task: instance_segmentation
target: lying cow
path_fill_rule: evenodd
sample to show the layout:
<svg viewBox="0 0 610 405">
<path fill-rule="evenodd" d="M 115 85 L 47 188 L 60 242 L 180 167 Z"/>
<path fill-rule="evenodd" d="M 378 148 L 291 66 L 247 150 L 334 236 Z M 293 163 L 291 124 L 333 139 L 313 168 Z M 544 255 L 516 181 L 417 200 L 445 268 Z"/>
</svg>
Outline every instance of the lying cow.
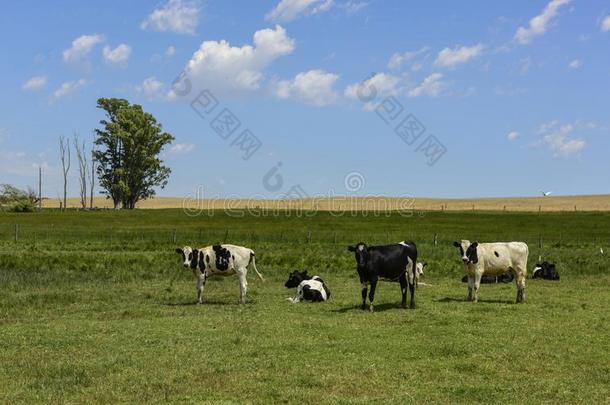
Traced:
<svg viewBox="0 0 610 405">
<path fill-rule="evenodd" d="M 314 302 L 318 302 L 327 301 L 330 297 L 330 291 L 322 279 L 318 276 L 308 276 L 307 271 L 301 272 L 295 270 L 289 274 L 289 277 L 285 284 L 285 288 L 297 288 L 295 296 L 287 298 L 287 300 L 293 303 L 297 303 L 303 300 L 308 300 Z"/>
<path fill-rule="evenodd" d="M 538 278 L 557 281 L 560 280 L 560 276 L 556 269 L 555 264 L 546 262 L 536 264 L 536 266 L 531 277 L 535 279 Z"/>
<path fill-rule="evenodd" d="M 511 283 L 514 279 L 513 273 L 510 271 L 508 271 L 498 276 L 483 275 L 481 278 L 481 284 L 489 284 L 506 283 Z M 465 275 L 461 281 L 465 283 L 468 282 L 468 275 Z"/>
<path fill-rule="evenodd" d="M 188 246 L 176 249 L 176 252 L 182 255 L 184 268 L 191 268 L 197 280 L 197 302 L 201 305 L 203 297 L 203 293 L 207 278 L 218 275 L 223 276 L 238 275 L 240 286 L 240 294 L 239 303 L 244 305 L 247 289 L 247 279 L 246 279 L 248 268 L 252 267 L 260 279 L 264 281 L 263 277 L 256 268 L 254 251 L 249 248 L 228 244 L 210 246 L 199 249 L 193 249 Z"/>
<path fill-rule="evenodd" d="M 517 291 L 516 303 L 523 303 L 525 299 L 525 282 L 527 271 L 527 263 L 529 251 L 527 244 L 522 242 L 494 243 L 485 243 L 471 242 L 467 240 L 463 240 L 452 244 L 459 249 L 461 257 L 468 277 L 468 300 L 477 302 L 481 279 L 484 273 L 491 275 L 500 275 L 507 271 L 511 271 L 516 279 Z"/>
<path fill-rule="evenodd" d="M 417 253 L 415 242 L 405 241 L 395 244 L 380 246 L 369 246 L 361 242 L 354 246 L 349 246 L 348 251 L 354 252 L 357 265 L 357 270 L 361 284 L 362 306 L 362 310 L 366 309 L 367 286 L 370 285 L 369 300 L 369 310 L 374 312 L 374 297 L 377 283 L 380 278 L 392 281 L 399 281 L 402 294 L 401 306 L 406 309 L 407 289 L 408 285 L 411 296 L 410 307 L 415 309 L 415 288 Z"/>
</svg>

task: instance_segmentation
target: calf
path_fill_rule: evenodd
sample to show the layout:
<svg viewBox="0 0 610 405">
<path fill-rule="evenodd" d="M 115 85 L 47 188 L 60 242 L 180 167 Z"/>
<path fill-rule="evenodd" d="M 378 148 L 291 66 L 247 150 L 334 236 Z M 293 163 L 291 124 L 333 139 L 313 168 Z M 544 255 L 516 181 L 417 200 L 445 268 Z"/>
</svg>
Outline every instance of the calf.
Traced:
<svg viewBox="0 0 610 405">
<path fill-rule="evenodd" d="M 523 303 L 525 299 L 525 282 L 527 270 L 527 263 L 529 251 L 527 244 L 522 242 L 494 243 L 485 243 L 471 242 L 467 240 L 459 241 L 452 244 L 459 249 L 461 258 L 468 277 L 468 300 L 477 302 L 481 279 L 484 273 L 494 276 L 500 275 L 507 271 L 511 271 L 515 277 L 517 288 L 517 303 Z"/>
<path fill-rule="evenodd" d="M 262 276 L 256 268 L 254 251 L 245 247 L 227 244 L 209 246 L 199 249 L 193 249 L 188 246 L 176 249 L 176 252 L 182 255 L 184 268 L 191 268 L 197 280 L 197 303 L 202 304 L 204 287 L 208 278 L 212 276 L 223 276 L 238 275 L 240 286 L 240 294 L 239 303 L 244 305 L 247 289 L 247 273 L 249 266 L 253 269 L 261 280 L 265 281 Z"/>
<path fill-rule="evenodd" d="M 540 278 L 548 280 L 552 280 L 556 281 L 560 280 L 560 276 L 556 269 L 555 264 L 546 262 L 537 263 L 532 275 L 532 278 Z"/>
<path fill-rule="evenodd" d="M 307 271 L 301 272 L 295 270 L 289 274 L 289 277 L 285 284 L 285 288 L 297 288 L 295 296 L 287 298 L 287 300 L 293 303 L 297 303 L 303 300 L 308 300 L 314 302 L 320 302 L 328 300 L 330 297 L 330 291 L 322 279 L 318 276 L 308 276 Z"/>
<path fill-rule="evenodd" d="M 424 274 L 424 270 L 426 266 L 427 268 L 427 263 L 423 263 L 417 262 L 416 265 L 416 274 L 415 281 L 416 289 L 418 286 L 419 278 Z"/>
<path fill-rule="evenodd" d="M 410 241 L 405 241 L 395 244 L 380 246 L 368 246 L 362 242 L 354 246 L 349 246 L 347 250 L 354 252 L 357 265 L 357 270 L 361 284 L 362 306 L 363 311 L 366 307 L 367 286 L 370 285 L 370 291 L 368 294 L 370 304 L 368 309 L 372 312 L 374 309 L 374 297 L 377 283 L 380 278 L 392 281 L 399 281 L 402 294 L 401 306 L 406 309 L 407 289 L 408 285 L 411 296 L 410 307 L 415 309 L 415 289 L 417 254 L 417 249 L 415 243 Z"/>
</svg>

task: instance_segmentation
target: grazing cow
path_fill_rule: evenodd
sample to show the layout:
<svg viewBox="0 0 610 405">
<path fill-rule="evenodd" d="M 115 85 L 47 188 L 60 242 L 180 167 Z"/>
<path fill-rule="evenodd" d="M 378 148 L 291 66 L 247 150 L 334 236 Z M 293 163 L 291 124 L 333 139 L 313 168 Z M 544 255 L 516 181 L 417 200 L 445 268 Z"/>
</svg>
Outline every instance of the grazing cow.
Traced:
<svg viewBox="0 0 610 405">
<path fill-rule="evenodd" d="M 297 288 L 295 296 L 287 298 L 287 300 L 293 303 L 297 303 L 303 300 L 308 300 L 314 302 L 318 302 L 327 301 L 330 297 L 330 291 L 322 279 L 318 276 L 308 276 L 307 271 L 301 272 L 295 270 L 289 274 L 289 277 L 285 284 L 285 288 Z"/>
<path fill-rule="evenodd" d="M 357 270 L 362 288 L 361 292 L 362 296 L 362 310 L 366 309 L 367 286 L 370 285 L 369 298 L 369 310 L 374 312 L 374 297 L 377 283 L 380 278 L 392 281 L 399 281 L 402 294 L 401 306 L 406 309 L 407 289 L 408 285 L 411 296 L 410 303 L 410 308 L 415 308 L 415 288 L 417 253 L 417 249 L 415 243 L 410 241 L 405 241 L 395 244 L 380 246 L 368 246 L 362 242 L 354 246 L 349 246 L 347 250 L 354 252 L 357 265 Z"/>
<path fill-rule="evenodd" d="M 510 271 L 509 271 L 497 276 L 483 275 L 481 278 L 481 284 L 487 284 L 506 283 L 511 283 L 514 279 L 513 273 Z M 465 283 L 468 282 L 468 275 L 465 275 L 461 281 Z"/>
<path fill-rule="evenodd" d="M 204 289 L 207 279 L 212 276 L 223 276 L 238 275 L 240 286 L 240 296 L 239 303 L 244 305 L 247 289 L 247 281 L 246 276 L 249 267 L 252 267 L 260 279 L 264 281 L 263 277 L 256 268 L 255 257 L 254 251 L 249 248 L 228 244 L 210 246 L 199 249 L 193 249 L 188 246 L 176 249 L 176 252 L 182 255 L 184 268 L 191 268 L 197 280 L 197 290 L 198 304 L 202 303 Z"/>
<path fill-rule="evenodd" d="M 461 257 L 468 277 L 468 300 L 477 302 L 481 279 L 484 273 L 491 275 L 500 275 L 507 271 L 511 271 L 515 277 L 517 288 L 517 303 L 523 303 L 525 299 L 525 282 L 527 271 L 527 263 L 529 251 L 527 244 L 522 242 L 494 243 L 485 243 L 471 242 L 467 240 L 463 240 L 452 244 L 459 249 Z"/>
<path fill-rule="evenodd" d="M 556 268 L 554 263 L 549 263 L 545 261 L 541 263 L 537 263 L 532 275 L 532 278 L 542 278 L 542 279 L 558 281 L 560 280 L 560 276 Z"/>
</svg>

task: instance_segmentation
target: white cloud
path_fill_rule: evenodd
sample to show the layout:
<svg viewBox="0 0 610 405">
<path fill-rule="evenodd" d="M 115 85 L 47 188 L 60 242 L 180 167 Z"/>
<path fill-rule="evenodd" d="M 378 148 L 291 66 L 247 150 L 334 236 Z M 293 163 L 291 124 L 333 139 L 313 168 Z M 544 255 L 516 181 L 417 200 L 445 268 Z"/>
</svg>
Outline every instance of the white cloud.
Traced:
<svg viewBox="0 0 610 405">
<path fill-rule="evenodd" d="M 189 153 L 194 150 L 195 146 L 194 144 L 186 143 L 178 143 L 170 147 L 170 153 L 174 155 L 184 155 Z"/>
<path fill-rule="evenodd" d="M 541 125 L 541 126 L 538 132 L 542 137 L 541 144 L 545 146 L 553 153 L 554 157 L 561 157 L 566 158 L 578 156 L 582 150 L 587 146 L 586 141 L 580 138 L 572 138 L 571 135 L 575 128 L 574 124 L 559 125 L 558 121 L 554 121 Z"/>
<path fill-rule="evenodd" d="M 132 51 L 131 47 L 125 44 L 119 44 L 115 49 L 111 49 L 108 45 L 103 48 L 103 56 L 105 61 L 110 64 L 117 65 L 125 65 L 130 57 Z"/>
<path fill-rule="evenodd" d="M 458 65 L 466 62 L 480 55 L 483 48 L 483 44 L 479 44 L 468 47 L 468 46 L 455 47 L 454 49 L 446 48 L 440 51 L 434 63 L 435 66 L 452 68 Z"/>
<path fill-rule="evenodd" d="M 582 61 L 578 59 L 575 59 L 571 61 L 568 66 L 569 66 L 569 68 L 574 70 L 579 69 L 583 65 Z"/>
<path fill-rule="evenodd" d="M 166 49 L 165 54 L 165 56 L 169 58 L 173 57 L 174 56 L 176 52 L 176 48 L 174 46 L 170 46 Z"/>
<path fill-rule="evenodd" d="M 164 84 L 153 76 L 144 80 L 141 85 L 136 87 L 136 91 L 141 94 L 143 94 L 145 98 L 152 101 L 155 100 L 160 100 L 165 98 L 164 91 Z"/>
<path fill-rule="evenodd" d="M 510 131 L 506 136 L 509 141 L 514 141 L 518 139 L 520 135 L 517 131 Z"/>
<path fill-rule="evenodd" d="M 602 32 L 606 32 L 610 31 L 610 15 L 608 15 L 603 18 L 600 25 L 600 28 Z"/>
<path fill-rule="evenodd" d="M 256 31 L 253 37 L 253 45 L 231 46 L 226 40 L 216 41 L 204 41 L 188 62 L 185 69 L 185 75 L 192 83 L 195 88 L 208 88 L 215 92 L 232 95 L 259 90 L 262 81 L 264 69 L 276 59 L 281 56 L 289 54 L 295 49 L 294 40 L 288 37 L 284 28 L 276 24 L 275 29 L 265 29 Z M 169 92 L 171 100 L 177 96 L 173 93 Z"/>
<path fill-rule="evenodd" d="M 70 81 L 62 83 L 59 88 L 55 90 L 51 98 L 50 103 L 54 103 L 60 99 L 73 93 L 87 84 L 87 81 L 84 79 L 80 79 L 76 81 Z"/>
<path fill-rule="evenodd" d="M 399 86 L 400 80 L 398 77 L 384 73 L 378 73 L 370 78 L 361 82 L 347 86 L 343 94 L 348 98 L 356 100 L 356 99 L 373 97 L 373 93 L 377 97 L 397 94 L 400 90 Z"/>
<path fill-rule="evenodd" d="M 429 47 L 423 47 L 418 50 L 414 51 L 409 51 L 402 53 L 394 53 L 389 60 L 387 65 L 389 69 L 396 70 L 398 69 L 405 63 L 412 61 L 420 55 L 429 52 Z M 416 70 L 418 70 L 416 66 Z"/>
<path fill-rule="evenodd" d="M 359 1 L 350 0 L 345 3 L 344 3 L 338 6 L 343 9 L 349 14 L 354 14 L 358 12 L 365 7 L 369 5 L 369 2 Z"/>
<path fill-rule="evenodd" d="M 155 9 L 140 26 L 143 29 L 148 29 L 161 32 L 172 32 L 182 34 L 193 34 L 197 28 L 200 10 L 198 2 L 193 1 L 169 0 L 163 7 Z"/>
<path fill-rule="evenodd" d="M 333 6 L 333 0 L 281 0 L 274 9 L 273 9 L 265 16 L 266 20 L 277 22 L 289 22 L 301 17 L 309 15 L 316 14 L 327 11 Z"/>
<path fill-rule="evenodd" d="M 427 96 L 434 97 L 439 95 L 443 92 L 447 85 L 442 81 L 443 75 L 440 73 L 432 73 L 424 79 L 422 83 L 418 86 L 410 90 L 407 94 L 411 97 Z"/>
<path fill-rule="evenodd" d="M 526 74 L 529 70 L 532 64 L 532 59 L 529 57 L 527 57 L 522 59 L 521 58 L 519 70 L 522 75 Z"/>
<path fill-rule="evenodd" d="M 338 99 L 338 95 L 333 88 L 339 76 L 335 74 L 326 72 L 322 70 L 312 70 L 297 74 L 293 80 L 285 80 L 281 81 L 276 84 L 275 93 L 276 96 L 283 99 L 294 98 L 308 104 L 319 106 L 324 106 L 335 103 Z"/>
<path fill-rule="evenodd" d="M 70 48 L 63 51 L 63 60 L 68 63 L 78 63 L 84 61 L 94 47 L 104 41 L 104 36 L 96 34 L 91 35 L 83 35 L 73 40 L 72 44 Z"/>
<path fill-rule="evenodd" d="M 526 27 L 519 27 L 516 32 L 514 37 L 516 41 L 522 44 L 527 44 L 534 38 L 542 35 L 546 32 L 548 24 L 556 17 L 560 8 L 570 2 L 572 0 L 551 0 L 546 6 L 540 15 L 535 16 L 529 21 L 529 25 Z"/>
<path fill-rule="evenodd" d="M 27 91 L 36 91 L 41 90 L 46 86 L 47 82 L 47 77 L 45 76 L 34 76 L 22 85 L 22 90 Z"/>
</svg>

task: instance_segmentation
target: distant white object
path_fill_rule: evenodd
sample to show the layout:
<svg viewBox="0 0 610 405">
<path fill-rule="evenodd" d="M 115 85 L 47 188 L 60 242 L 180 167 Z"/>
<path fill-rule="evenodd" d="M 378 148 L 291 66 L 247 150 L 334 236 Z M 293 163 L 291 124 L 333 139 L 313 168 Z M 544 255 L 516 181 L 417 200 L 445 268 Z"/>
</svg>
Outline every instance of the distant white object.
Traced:
<svg viewBox="0 0 610 405">
<path fill-rule="evenodd" d="M 550 191 L 541 191 L 542 195 L 545 197 L 549 196 L 554 192 Z"/>
<path fill-rule="evenodd" d="M 600 254 L 604 255 L 604 251 L 603 248 L 600 247 Z"/>
</svg>

